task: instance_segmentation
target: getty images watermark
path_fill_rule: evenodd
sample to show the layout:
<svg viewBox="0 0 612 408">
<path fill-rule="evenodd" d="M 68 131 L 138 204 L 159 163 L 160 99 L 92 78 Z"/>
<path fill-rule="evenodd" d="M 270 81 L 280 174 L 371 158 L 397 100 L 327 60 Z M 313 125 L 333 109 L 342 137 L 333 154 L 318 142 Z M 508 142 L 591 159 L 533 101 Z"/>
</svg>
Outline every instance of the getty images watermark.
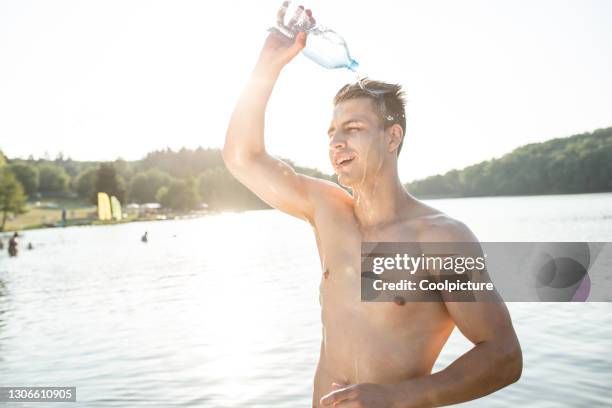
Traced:
<svg viewBox="0 0 612 408">
<path fill-rule="evenodd" d="M 531 242 L 437 243 L 396 243 L 362 243 L 361 276 L 361 301 L 389 302 L 430 301 L 458 301 L 565 302 L 574 301 L 605 302 L 612 301 L 612 243 L 592 242 Z"/>
</svg>

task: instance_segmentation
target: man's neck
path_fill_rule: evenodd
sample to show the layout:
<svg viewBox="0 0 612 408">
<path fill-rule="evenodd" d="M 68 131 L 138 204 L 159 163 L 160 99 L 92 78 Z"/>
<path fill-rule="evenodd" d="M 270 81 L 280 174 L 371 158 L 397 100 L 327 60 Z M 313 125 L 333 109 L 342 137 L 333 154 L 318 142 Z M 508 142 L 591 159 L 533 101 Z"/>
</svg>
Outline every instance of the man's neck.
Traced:
<svg viewBox="0 0 612 408">
<path fill-rule="evenodd" d="M 375 179 L 371 180 L 366 180 L 359 185 L 353 188 L 354 206 L 354 214 L 361 227 L 365 229 L 378 228 L 391 224 L 401 218 L 404 211 L 407 208 L 414 202 L 414 198 L 410 196 L 401 184 L 396 169 L 389 169 L 377 175 Z"/>
</svg>

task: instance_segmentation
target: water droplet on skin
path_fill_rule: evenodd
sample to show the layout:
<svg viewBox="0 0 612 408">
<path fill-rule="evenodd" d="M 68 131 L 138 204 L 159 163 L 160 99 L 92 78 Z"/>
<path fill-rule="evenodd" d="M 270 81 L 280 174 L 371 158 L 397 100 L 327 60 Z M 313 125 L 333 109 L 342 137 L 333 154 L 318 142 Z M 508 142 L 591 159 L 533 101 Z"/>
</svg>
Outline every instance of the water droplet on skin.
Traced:
<svg viewBox="0 0 612 408">
<path fill-rule="evenodd" d="M 366 223 L 371 224 L 370 222 L 373 218 L 372 204 L 366 200 L 362 200 L 361 196 L 364 192 L 364 187 L 368 172 L 368 159 L 370 151 L 375 141 L 373 140 L 368 145 L 365 155 L 363 173 L 358 189 L 353 189 L 353 194 L 355 196 L 355 203 L 356 207 L 361 207 L 362 213 L 364 215 Z M 355 73 L 357 81 L 356 81 L 360 88 L 375 96 L 379 101 L 381 105 L 381 112 L 386 112 L 386 108 L 384 98 L 379 98 L 384 95 L 384 91 L 372 89 L 368 89 L 366 85 L 366 77 L 361 75 L 360 71 L 356 71 Z M 378 177 L 384 161 L 384 156 L 383 159 L 378 158 L 378 167 L 374 176 L 372 189 L 370 198 L 374 196 L 378 186 Z M 392 120 L 393 118 L 386 117 L 387 120 Z"/>
<path fill-rule="evenodd" d="M 370 151 L 375 141 L 373 140 L 368 146 L 365 157 L 364 166 L 363 176 L 359 185 L 361 190 L 358 193 L 356 202 L 357 206 L 363 205 L 363 213 L 366 218 L 367 223 L 371 225 L 371 220 L 374 218 L 373 215 L 372 205 L 371 202 L 365 201 L 361 202 L 360 197 L 364 192 L 367 186 L 364 187 L 367 176 L 368 170 L 367 172 L 368 167 L 367 164 Z M 374 183 L 371 190 L 370 198 L 372 199 L 376 192 L 378 185 L 378 176 L 382 167 L 383 161 L 379 159 L 377 168 L 373 180 Z"/>
</svg>

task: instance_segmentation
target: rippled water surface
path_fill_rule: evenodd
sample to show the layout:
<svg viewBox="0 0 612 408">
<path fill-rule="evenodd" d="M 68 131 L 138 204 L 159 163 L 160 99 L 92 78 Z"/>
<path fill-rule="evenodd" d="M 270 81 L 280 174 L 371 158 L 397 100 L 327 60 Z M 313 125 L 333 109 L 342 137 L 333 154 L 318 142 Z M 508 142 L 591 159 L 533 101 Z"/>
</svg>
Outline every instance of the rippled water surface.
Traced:
<svg viewBox="0 0 612 408">
<path fill-rule="evenodd" d="M 68 406 L 99 407 L 305 407 L 310 405 L 311 384 L 320 344 L 318 292 L 319 264 L 311 229 L 302 222 L 273 210 L 236 214 L 225 214 L 196 219 L 106 226 L 25 231 L 18 259 L 0 253 L 0 386 L 76 386 L 78 402 Z M 493 395 L 461 406 L 480 407 L 535 406 L 539 407 L 612 406 L 612 304 L 513 304 L 508 304 L 524 353 L 524 373 L 519 382 Z M 482 241 L 612 241 L 612 194 L 435 200 L 429 203 L 466 222 Z M 471 346 L 455 330 L 434 368 L 441 370 Z M 149 244 L 139 242 L 143 231 L 149 231 Z M 34 243 L 34 251 L 24 250 L 27 242 Z"/>
</svg>

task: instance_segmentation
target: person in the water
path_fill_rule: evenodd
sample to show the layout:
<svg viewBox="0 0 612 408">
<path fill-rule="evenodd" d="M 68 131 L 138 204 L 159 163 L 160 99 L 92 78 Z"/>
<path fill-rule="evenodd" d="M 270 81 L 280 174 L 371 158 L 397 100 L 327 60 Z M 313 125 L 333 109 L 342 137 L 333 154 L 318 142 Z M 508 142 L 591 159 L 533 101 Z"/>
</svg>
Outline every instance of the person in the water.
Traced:
<svg viewBox="0 0 612 408">
<path fill-rule="evenodd" d="M 466 225 L 417 200 L 402 186 L 398 174 L 398 156 L 403 144 L 406 131 L 403 96 L 400 86 L 382 82 L 368 81 L 363 89 L 358 83 L 344 86 L 335 97 L 333 115 L 328 131 L 329 157 L 341 184 L 353 190 L 351 195 L 334 183 L 296 173 L 292 167 L 268 154 L 264 141 L 264 120 L 267 103 L 281 71 L 305 46 L 307 35 L 300 32 L 293 41 L 272 33 L 267 38 L 251 76 L 234 110 L 227 131 L 223 154 L 225 164 L 236 178 L 271 206 L 304 220 L 312 226 L 321 260 L 320 298 L 323 330 L 320 356 L 314 379 L 313 407 L 425 407 L 455 404 L 484 396 L 518 380 L 522 372 L 522 352 L 504 302 L 409 302 L 399 299 L 394 303 L 360 302 L 360 246 L 362 242 L 386 241 L 397 242 L 479 242 Z M 444 369 L 432 374 L 432 367 L 455 326 L 475 346 Z M 294 109 L 308 109 L 293 100 Z M 291 138 L 290 128 L 286 137 Z"/>
<path fill-rule="evenodd" d="M 9 256 L 14 257 L 18 256 L 18 243 L 17 239 L 19 235 L 18 236 L 18 232 L 14 232 L 13 236 L 10 238 L 8 246 L 8 250 Z"/>
</svg>

